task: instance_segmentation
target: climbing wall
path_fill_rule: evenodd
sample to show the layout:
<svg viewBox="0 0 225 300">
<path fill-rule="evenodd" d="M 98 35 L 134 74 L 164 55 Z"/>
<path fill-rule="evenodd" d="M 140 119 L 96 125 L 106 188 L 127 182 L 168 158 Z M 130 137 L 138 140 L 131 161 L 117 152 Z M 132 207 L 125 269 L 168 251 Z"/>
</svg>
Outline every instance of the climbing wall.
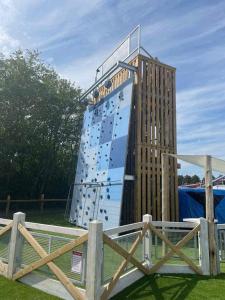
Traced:
<svg viewBox="0 0 225 300">
<path fill-rule="evenodd" d="M 119 225 L 120 221 L 123 193 L 128 140 L 131 109 L 133 82 L 133 78 L 130 78 L 96 104 L 87 108 L 84 117 L 79 154 L 70 215 L 70 221 L 87 229 L 89 221 L 95 219 L 102 220 L 104 229 L 114 227 Z"/>
</svg>

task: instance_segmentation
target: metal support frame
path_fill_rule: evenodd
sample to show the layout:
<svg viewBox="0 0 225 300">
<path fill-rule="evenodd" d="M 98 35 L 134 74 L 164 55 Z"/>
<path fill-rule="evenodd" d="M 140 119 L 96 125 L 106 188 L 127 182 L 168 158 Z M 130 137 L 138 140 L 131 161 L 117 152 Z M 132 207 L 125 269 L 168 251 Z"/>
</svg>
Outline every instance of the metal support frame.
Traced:
<svg viewBox="0 0 225 300">
<path fill-rule="evenodd" d="M 95 89 L 105 80 L 119 68 L 123 68 L 128 70 L 133 73 L 133 72 L 137 72 L 137 68 L 127 63 L 120 61 L 118 61 L 115 65 L 110 68 L 105 74 L 90 87 L 85 93 L 81 95 L 80 101 L 81 101 L 85 98 Z"/>
</svg>

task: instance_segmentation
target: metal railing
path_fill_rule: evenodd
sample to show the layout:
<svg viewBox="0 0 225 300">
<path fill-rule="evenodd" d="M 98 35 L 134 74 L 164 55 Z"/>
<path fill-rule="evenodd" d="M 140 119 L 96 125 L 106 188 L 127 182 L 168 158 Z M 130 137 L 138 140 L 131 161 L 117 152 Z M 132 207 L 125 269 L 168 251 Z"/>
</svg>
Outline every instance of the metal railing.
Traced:
<svg viewBox="0 0 225 300">
<path fill-rule="evenodd" d="M 96 81 L 101 77 L 118 61 L 127 61 L 128 58 L 132 56 L 132 54 L 136 52 L 138 53 L 140 52 L 141 34 L 141 28 L 139 24 L 138 26 L 131 31 L 128 35 L 103 62 L 97 69 L 96 72 Z"/>
</svg>

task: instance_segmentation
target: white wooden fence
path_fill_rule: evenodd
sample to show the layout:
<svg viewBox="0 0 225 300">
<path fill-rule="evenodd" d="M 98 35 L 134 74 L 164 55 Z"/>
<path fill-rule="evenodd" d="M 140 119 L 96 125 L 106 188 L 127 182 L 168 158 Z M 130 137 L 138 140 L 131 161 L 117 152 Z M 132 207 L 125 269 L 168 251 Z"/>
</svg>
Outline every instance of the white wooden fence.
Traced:
<svg viewBox="0 0 225 300">
<path fill-rule="evenodd" d="M 102 223 L 98 221 L 91 222 L 88 231 L 80 229 L 26 222 L 24 213 L 15 213 L 13 220 L 0 219 L 0 273 L 13 280 L 18 280 L 32 286 L 64 299 L 93 300 L 108 299 L 121 291 L 142 277 L 154 273 L 187 273 L 209 275 L 210 271 L 208 236 L 208 222 L 203 218 L 182 222 L 152 221 L 151 215 L 145 215 L 142 222 L 126 225 L 103 231 Z M 77 269 L 82 263 L 80 279 L 74 275 L 72 268 L 74 263 Z M 77 262 L 72 260 L 74 253 L 82 254 L 82 260 Z"/>
</svg>

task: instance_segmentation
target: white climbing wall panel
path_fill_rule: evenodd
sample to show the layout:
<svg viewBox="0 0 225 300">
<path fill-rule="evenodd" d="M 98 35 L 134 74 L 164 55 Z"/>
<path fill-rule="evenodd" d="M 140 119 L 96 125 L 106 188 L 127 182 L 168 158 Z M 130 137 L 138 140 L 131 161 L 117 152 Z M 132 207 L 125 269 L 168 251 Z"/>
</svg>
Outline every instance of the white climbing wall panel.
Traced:
<svg viewBox="0 0 225 300">
<path fill-rule="evenodd" d="M 104 229 L 118 226 L 120 222 L 126 161 L 130 119 L 132 98 L 133 78 L 130 78 L 99 102 L 95 105 L 87 107 L 84 117 L 77 168 L 74 186 L 72 202 L 70 214 L 70 222 L 87 229 L 89 221 L 96 219 L 103 221 Z"/>
</svg>

